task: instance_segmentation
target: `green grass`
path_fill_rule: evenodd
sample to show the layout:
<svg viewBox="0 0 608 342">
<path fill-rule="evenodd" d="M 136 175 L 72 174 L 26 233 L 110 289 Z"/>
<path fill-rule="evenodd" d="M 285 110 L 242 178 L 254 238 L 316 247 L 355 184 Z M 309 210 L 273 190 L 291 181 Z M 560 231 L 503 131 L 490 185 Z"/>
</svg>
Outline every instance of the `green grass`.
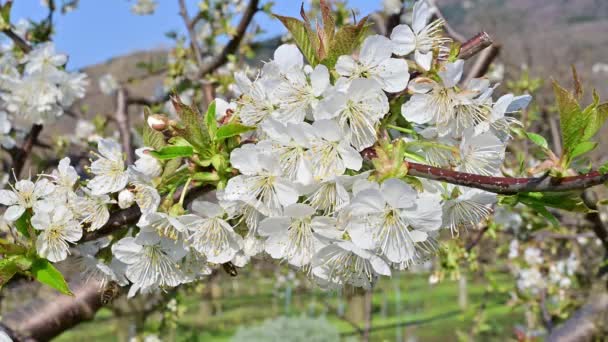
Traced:
<svg viewBox="0 0 608 342">
<path fill-rule="evenodd" d="M 492 329 L 482 335 L 484 340 L 503 340 L 510 336 L 513 323 L 522 320 L 522 312 L 513 310 L 506 305 L 509 295 L 493 292 L 489 295 L 486 291 L 488 284 L 484 281 L 470 281 L 468 285 L 468 297 L 469 305 L 466 311 L 460 310 L 458 303 L 458 283 L 453 281 L 445 281 L 433 287 L 428 285 L 428 275 L 400 274 L 391 279 L 382 279 L 374 290 L 372 327 L 375 327 L 371 334 L 372 341 L 394 341 L 397 334 L 414 331 L 419 341 L 456 341 L 456 331 L 468 332 L 475 323 L 475 317 L 484 305 L 487 321 L 491 323 Z M 343 334 L 357 337 L 356 330 L 323 303 L 330 303 L 332 308 L 339 307 L 338 293 L 329 293 L 316 290 L 310 292 L 294 294 L 290 306 L 289 314 L 285 312 L 285 300 L 273 294 L 272 285 L 266 279 L 257 281 L 254 286 L 271 289 L 254 295 L 248 294 L 228 294 L 221 300 L 222 314 L 203 317 L 200 313 L 200 298 L 192 295 L 185 301 L 186 313 L 180 320 L 175 339 L 179 341 L 228 341 L 240 326 L 249 326 L 261 323 L 267 319 L 287 314 L 296 315 L 304 314 L 323 315 Z M 105 309 L 100 311 L 92 322 L 85 323 L 59 337 L 56 341 L 118 341 L 116 323 L 109 310 Z M 496 281 L 504 285 L 509 285 L 509 277 L 495 273 Z M 152 319 L 147 323 L 149 327 L 154 327 L 158 320 Z M 251 286 L 251 279 L 243 280 L 243 286 Z M 396 288 L 400 288 L 400 295 L 396 293 Z M 402 310 L 397 313 L 397 305 Z"/>
</svg>

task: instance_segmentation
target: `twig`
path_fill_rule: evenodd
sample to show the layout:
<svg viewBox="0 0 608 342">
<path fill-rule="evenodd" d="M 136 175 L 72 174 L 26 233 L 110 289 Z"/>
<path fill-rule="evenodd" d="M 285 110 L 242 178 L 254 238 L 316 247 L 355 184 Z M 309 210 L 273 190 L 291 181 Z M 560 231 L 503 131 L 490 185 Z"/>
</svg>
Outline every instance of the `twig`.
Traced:
<svg viewBox="0 0 608 342">
<path fill-rule="evenodd" d="M 486 48 L 493 44 L 493 40 L 487 32 L 481 32 L 476 35 L 464 43 L 462 45 L 459 53 L 458 58 L 463 59 L 468 59 L 480 52 Z"/>
<path fill-rule="evenodd" d="M 1 31 L 7 36 L 7 37 L 11 39 L 15 45 L 21 49 L 24 53 L 29 53 L 32 49 L 31 45 L 26 41 L 18 35 L 17 35 L 12 29 L 8 28 Z"/>
<path fill-rule="evenodd" d="M 182 18 L 187 29 L 188 34 L 190 39 L 190 43 L 197 62 L 199 68 L 202 68 L 204 63 L 203 60 L 202 52 L 198 43 L 196 39 L 196 33 L 193 25 L 188 13 L 186 5 L 184 0 L 178 0 L 179 5 L 180 9 L 180 15 Z"/>
<path fill-rule="evenodd" d="M 408 174 L 412 176 L 433 180 L 442 181 L 456 185 L 466 186 L 500 194 L 512 194 L 524 192 L 560 192 L 574 190 L 583 190 L 596 185 L 602 184 L 608 181 L 608 174 L 602 174 L 596 170 L 582 175 L 565 177 L 535 177 L 527 178 L 505 177 L 485 176 L 449 170 L 412 162 L 407 162 L 409 170 Z"/>
<path fill-rule="evenodd" d="M 469 252 L 476 246 L 480 243 L 482 239 L 485 234 L 489 229 L 489 228 L 490 227 L 486 226 L 479 230 L 478 231 L 474 238 L 466 245 L 465 249 L 468 253 Z"/>
<path fill-rule="evenodd" d="M 116 106 L 115 117 L 117 125 L 119 130 L 122 148 L 127 157 L 127 163 L 132 165 L 134 158 L 133 154 L 131 136 L 129 118 L 127 110 L 127 96 L 125 88 L 119 88 L 116 93 Z"/>
<path fill-rule="evenodd" d="M 492 63 L 498 55 L 500 51 L 500 45 L 496 44 L 493 44 L 481 51 L 481 52 L 465 78 L 462 84 L 467 84 L 471 79 L 479 77 L 485 75 L 489 68 Z"/>
<path fill-rule="evenodd" d="M 451 27 L 437 5 L 432 1 L 435 9 L 434 13 L 434 17 L 437 19 L 441 19 L 443 22 L 443 26 L 446 33 L 449 37 L 458 42 L 463 43 L 466 41 L 466 37 L 461 34 Z"/>
<path fill-rule="evenodd" d="M 206 75 L 212 72 L 227 62 L 229 55 L 235 53 L 239 46 L 255 14 L 259 10 L 258 6 L 259 0 L 251 0 L 243 13 L 241 20 L 238 25 L 235 34 L 229 42 L 225 46 L 223 50 L 218 55 L 214 57 L 212 61 L 202 67 L 199 73 L 201 77 Z"/>
<path fill-rule="evenodd" d="M 553 328 L 553 324 L 551 316 L 547 308 L 546 302 L 547 300 L 547 296 L 546 289 L 541 290 L 540 298 L 540 302 L 541 314 L 543 322 L 543 324 L 548 332 L 551 332 Z"/>
<path fill-rule="evenodd" d="M 358 323 L 357 323 L 353 321 L 343 314 L 339 314 L 339 310 L 332 305 L 328 302 L 325 302 L 325 306 L 336 313 L 336 317 L 344 321 L 353 327 L 359 335 L 363 335 L 365 330 L 361 328 Z"/>
<path fill-rule="evenodd" d="M 43 126 L 38 124 L 34 124 L 29 132 L 26 137 L 21 147 L 15 147 L 10 150 L 9 153 L 12 159 L 12 168 L 14 171 L 15 176 L 19 178 L 26 163 L 33 147 L 37 142 L 38 137 L 43 129 Z"/>
<path fill-rule="evenodd" d="M 362 337 L 362 341 L 367 342 L 370 340 L 370 334 L 372 327 L 373 305 L 373 290 L 372 288 L 366 289 L 365 294 L 365 310 L 364 314 L 365 318 L 365 326 L 364 331 Z"/>
</svg>

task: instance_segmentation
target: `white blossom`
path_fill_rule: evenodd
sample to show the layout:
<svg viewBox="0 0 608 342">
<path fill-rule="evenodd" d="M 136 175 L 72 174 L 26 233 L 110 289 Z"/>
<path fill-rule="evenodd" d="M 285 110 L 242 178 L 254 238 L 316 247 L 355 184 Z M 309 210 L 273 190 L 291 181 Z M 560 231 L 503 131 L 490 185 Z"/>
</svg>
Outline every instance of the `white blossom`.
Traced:
<svg viewBox="0 0 608 342">
<path fill-rule="evenodd" d="M 439 203 L 440 198 L 432 194 L 424 194 L 418 195 L 415 190 L 401 180 L 395 179 L 388 179 L 379 186 L 362 190 L 356 194 L 351 203 L 350 210 L 353 217 L 347 229 L 355 245 L 361 248 L 376 250 L 393 263 L 408 265 L 420 258 L 419 245 L 427 240 L 430 232 L 437 230 L 442 226 L 442 215 Z"/>
<path fill-rule="evenodd" d="M 64 157 L 66 158 L 61 159 L 56 170 L 51 173 L 51 177 L 55 185 L 55 190 L 53 195 L 56 199 L 62 203 L 67 202 L 70 196 L 74 191 L 74 187 L 79 178 L 79 177 L 75 169 L 70 165 L 70 161 L 69 157 Z"/>
<path fill-rule="evenodd" d="M 103 74 L 98 80 L 98 85 L 102 93 L 109 96 L 116 92 L 119 86 L 119 85 L 115 78 L 110 74 Z"/>
<path fill-rule="evenodd" d="M 31 223 L 34 228 L 41 231 L 36 240 L 36 247 L 38 255 L 47 259 L 52 262 L 57 262 L 66 259 L 69 252 L 69 247 L 68 243 L 76 243 L 82 236 L 82 229 L 79 223 L 74 218 L 72 212 L 66 207 L 62 205 L 55 207 L 52 213 L 38 212 L 31 218 Z"/>
<path fill-rule="evenodd" d="M 307 157 L 311 164 L 315 180 L 320 181 L 326 180 L 344 174 L 347 168 L 358 172 L 362 165 L 362 157 L 349 143 L 338 124 L 332 120 L 318 120 L 313 123 L 314 130 L 318 138 L 314 139 L 308 152 Z"/>
<path fill-rule="evenodd" d="M 136 3 L 132 5 L 131 10 L 133 14 L 140 15 L 150 15 L 154 13 L 158 4 L 155 0 L 136 0 Z"/>
<path fill-rule="evenodd" d="M 3 148 L 8 149 L 14 147 L 15 143 L 14 139 L 9 135 L 11 131 L 12 126 L 10 121 L 6 112 L 0 110 L 0 144 Z"/>
<path fill-rule="evenodd" d="M 132 237 L 127 237 L 120 240 L 112 246 L 113 255 L 120 261 L 127 265 L 125 273 L 127 279 L 133 283 L 128 293 L 128 297 L 132 297 L 139 291 L 143 293 L 147 293 L 165 286 L 174 287 L 180 284 L 183 280 L 184 276 L 179 266 L 179 261 L 186 255 L 187 251 L 181 246 L 172 240 L 165 238 L 161 238 L 157 236 L 156 238 L 151 237 L 143 241 L 139 241 Z"/>
<path fill-rule="evenodd" d="M 35 182 L 28 180 L 21 180 L 15 183 L 11 190 L 0 190 L 0 204 L 4 205 L 8 207 L 4 214 L 4 218 L 8 221 L 13 222 L 20 218 L 27 209 L 32 209 L 34 213 L 51 212 L 54 208 L 51 196 L 55 189 L 54 185 L 47 179 L 42 178 Z"/>
<path fill-rule="evenodd" d="M 443 20 L 436 20 L 427 25 L 434 9 L 424 0 L 414 3 L 412 18 L 412 28 L 404 24 L 396 26 L 391 33 L 390 37 L 394 44 L 394 52 L 396 55 L 403 56 L 414 52 L 414 58 L 417 64 L 425 70 L 430 70 L 433 59 L 433 50 L 438 49 L 441 55 L 434 57 L 442 57 L 447 51 L 445 45 L 451 43 L 451 39 L 444 37 L 442 32 Z"/>
<path fill-rule="evenodd" d="M 331 92 L 320 102 L 318 107 L 314 114 L 315 120 L 336 119 L 341 127 L 346 133 L 350 143 L 358 152 L 373 145 L 377 139 L 376 127 L 380 120 L 389 111 L 389 104 L 386 96 L 377 82 L 367 79 L 354 79 L 345 92 L 335 89 Z"/>
<path fill-rule="evenodd" d="M 204 201 L 198 200 L 192 203 L 192 214 L 180 216 L 179 220 L 188 229 L 189 233 L 188 240 L 193 248 L 206 257 L 209 262 L 214 263 L 225 263 L 233 259 L 237 252 L 242 249 L 242 237 L 235 232 L 233 228 L 224 218 L 226 214 L 225 210 L 217 204 Z"/>
<path fill-rule="evenodd" d="M 89 181 L 87 185 L 91 190 L 94 195 L 99 195 L 121 191 L 127 184 L 129 179 L 129 175 L 125 167 L 121 146 L 115 141 L 111 139 L 101 139 L 98 143 L 98 148 L 99 154 L 97 154 L 98 159 L 92 162 L 90 168 L 95 177 Z"/>
<path fill-rule="evenodd" d="M 325 245 L 320 237 L 337 238 L 342 234 L 335 229 L 335 219 L 324 216 L 314 216 L 315 209 L 305 204 L 296 203 L 286 207 L 282 216 L 272 217 L 264 219 L 260 224 L 259 234 L 267 239 L 265 243 L 265 249 L 274 259 L 285 259 L 292 265 L 299 267 L 309 264 L 315 252 Z"/>
<path fill-rule="evenodd" d="M 491 206 L 496 202 L 496 194 L 491 193 L 481 190 L 471 188 L 448 186 L 448 198 L 443 205 L 443 225 L 450 228 L 453 234 L 457 232 L 459 228 L 464 227 L 464 228 L 475 227 L 489 216 L 492 212 Z"/>
<path fill-rule="evenodd" d="M 391 58 L 393 45 L 389 39 L 383 36 L 377 35 L 366 37 L 362 45 L 358 60 L 346 55 L 339 57 L 336 66 L 336 71 L 342 76 L 350 80 L 361 78 L 369 78 L 379 83 L 382 89 L 388 92 L 398 92 L 405 89 L 409 80 L 408 66 L 406 61 L 402 59 Z"/>
<path fill-rule="evenodd" d="M 224 193 L 225 199 L 231 201 L 242 201 L 247 203 L 266 216 L 276 216 L 282 214 L 282 207 L 295 203 L 298 200 L 299 192 L 295 185 L 287 179 L 282 176 L 282 171 L 278 159 L 274 156 L 269 155 L 258 150 L 255 146 L 250 144 L 234 150 L 231 155 L 231 164 L 241 172 L 241 175 L 234 177 L 229 180 Z"/>
<path fill-rule="evenodd" d="M 312 263 L 312 272 L 321 285 L 325 285 L 329 287 L 341 287 L 348 284 L 357 287 L 371 288 L 379 275 L 391 276 L 390 266 L 380 257 L 368 251 L 359 248 L 349 241 L 341 241 L 339 242 L 330 244 L 322 248 L 315 256 Z"/>
</svg>

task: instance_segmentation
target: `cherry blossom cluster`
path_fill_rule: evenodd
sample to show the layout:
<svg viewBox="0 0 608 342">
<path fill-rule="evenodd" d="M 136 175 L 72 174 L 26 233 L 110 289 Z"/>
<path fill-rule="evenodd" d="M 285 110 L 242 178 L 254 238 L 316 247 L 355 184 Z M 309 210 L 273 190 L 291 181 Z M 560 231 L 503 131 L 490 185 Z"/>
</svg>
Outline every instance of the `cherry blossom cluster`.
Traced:
<svg viewBox="0 0 608 342">
<path fill-rule="evenodd" d="M 462 229 L 473 228 L 490 216 L 496 195 L 479 190 L 399 176 L 383 177 L 375 154 L 384 147 L 399 144 L 406 147 L 405 161 L 423 161 L 434 166 L 484 175 L 499 175 L 512 125 L 519 124 L 510 114 L 526 107 L 531 97 L 505 95 L 494 101 L 492 84 L 483 78 L 463 82 L 463 61 L 450 57 L 450 40 L 441 35 L 442 21 L 429 22 L 433 8 L 423 1 L 415 4 L 411 26 L 399 24 L 388 38 L 374 34 L 364 39 L 356 57 L 344 55 L 330 68 L 323 64 L 308 66 L 296 45 L 281 45 L 252 81 L 243 73 L 234 74 L 240 97 L 233 103 L 220 102 L 218 126 L 228 119 L 256 129 L 241 135 L 241 145 L 231 151 L 229 162 L 234 175 L 209 200 L 198 199 L 184 209 L 184 197 L 189 184 L 185 184 L 178 204 L 165 207 L 158 183 L 168 163 L 152 157 L 150 146 L 138 149 L 135 164 L 126 166 L 120 144 L 110 139 L 100 139 L 87 177 L 81 177 L 65 158 L 51 174 L 40 176 L 37 181 L 21 180 L 0 193 L 0 204 L 8 206 L 3 219 L 14 223 L 30 212 L 32 228 L 40 231 L 35 245 L 39 255 L 53 262 L 69 261 L 69 253 L 85 268 L 85 275 L 130 286 L 130 296 L 191 282 L 211 272 L 211 266 L 229 262 L 242 268 L 251 258 L 269 256 L 306 272 L 322 286 L 330 288 L 348 285 L 370 288 L 379 276 L 390 276 L 393 270 L 402 270 L 433 255 L 440 229 L 449 229 L 453 235 Z M 72 92 L 64 89 L 59 97 L 48 98 L 52 92 L 44 91 L 45 96 L 18 97 L 33 75 L 59 72 L 66 60 L 45 45 L 25 57 L 25 72 L 3 97 L 10 112 L 19 112 L 35 123 L 60 115 L 60 105 L 76 97 L 82 79 L 71 78 Z M 138 206 L 142 216 L 128 233 L 74 245 L 88 232 L 104 227 L 116 206 L 124 209 Z M 39 92 L 51 86 L 48 76 L 29 91 Z M 393 125 L 397 119 L 407 121 L 409 128 Z M 165 125 L 152 119 L 149 126 Z"/>
<path fill-rule="evenodd" d="M 67 55 L 56 53 L 53 43 L 45 43 L 37 46 L 23 57 L 16 57 L 10 50 L 0 54 L 0 105 L 3 109 L 0 113 L 0 136 L 4 145 L 6 145 L 6 135 L 11 131 L 11 122 L 17 128 L 27 131 L 32 124 L 42 124 L 51 123 L 64 114 L 64 110 L 69 107 L 78 99 L 84 97 L 85 92 L 88 82 L 85 74 L 77 72 L 69 72 L 64 69 L 67 59 Z M 8 116 L 10 121 L 5 120 Z"/>
</svg>

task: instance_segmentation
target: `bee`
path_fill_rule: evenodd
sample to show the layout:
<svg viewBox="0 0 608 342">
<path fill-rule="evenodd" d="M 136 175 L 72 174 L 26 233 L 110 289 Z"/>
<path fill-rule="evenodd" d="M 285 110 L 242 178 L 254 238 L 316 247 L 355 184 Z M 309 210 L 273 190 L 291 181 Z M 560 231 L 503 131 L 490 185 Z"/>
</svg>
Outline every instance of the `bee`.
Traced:
<svg viewBox="0 0 608 342">
<path fill-rule="evenodd" d="M 116 282 L 112 281 L 110 281 L 103 289 L 100 295 L 100 300 L 103 305 L 106 305 L 110 303 L 116 298 L 117 298 L 120 293 L 121 288 L 120 287 Z"/>
<path fill-rule="evenodd" d="M 234 277 L 238 275 L 237 269 L 236 269 L 235 265 L 230 262 L 229 262 L 222 264 L 222 265 L 224 269 L 230 276 Z"/>
</svg>

